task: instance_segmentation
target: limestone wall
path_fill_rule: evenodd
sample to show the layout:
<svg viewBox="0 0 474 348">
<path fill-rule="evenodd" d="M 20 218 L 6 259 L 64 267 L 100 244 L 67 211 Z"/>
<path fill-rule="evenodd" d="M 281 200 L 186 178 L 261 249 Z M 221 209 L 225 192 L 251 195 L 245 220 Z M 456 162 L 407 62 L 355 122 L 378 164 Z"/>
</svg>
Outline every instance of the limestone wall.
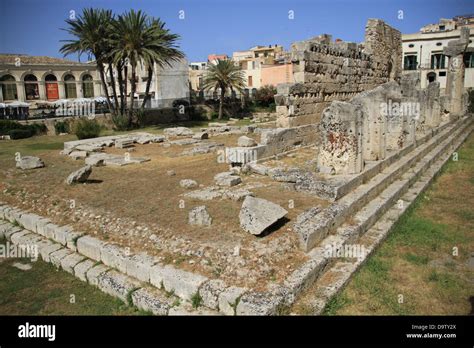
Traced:
<svg viewBox="0 0 474 348">
<path fill-rule="evenodd" d="M 347 102 L 334 101 L 324 110 L 319 129 L 321 133 L 321 145 L 318 157 L 318 170 L 323 173 L 330 174 L 356 174 L 361 172 L 368 161 L 377 161 L 384 160 L 389 153 L 393 153 L 412 145 L 416 145 L 417 134 L 420 138 L 432 129 L 436 129 L 444 121 L 441 108 L 439 83 L 431 83 L 427 89 L 420 89 L 418 74 L 404 75 L 400 84 L 393 80 L 368 91 L 362 92 Z"/>
<path fill-rule="evenodd" d="M 339 41 L 333 42 L 330 35 L 325 34 L 309 40 L 293 43 L 291 50 L 291 56 L 293 67 L 293 79 L 296 83 L 278 85 L 278 93 L 275 97 L 278 117 L 277 127 L 291 127 L 308 124 L 314 124 L 319 122 L 323 111 L 333 100 L 344 101 L 349 100 L 357 94 L 375 87 L 391 80 L 399 80 L 401 73 L 401 62 L 402 56 L 401 35 L 399 31 L 392 28 L 380 20 L 370 19 L 367 23 L 365 34 L 365 43 L 361 44 Z"/>
</svg>

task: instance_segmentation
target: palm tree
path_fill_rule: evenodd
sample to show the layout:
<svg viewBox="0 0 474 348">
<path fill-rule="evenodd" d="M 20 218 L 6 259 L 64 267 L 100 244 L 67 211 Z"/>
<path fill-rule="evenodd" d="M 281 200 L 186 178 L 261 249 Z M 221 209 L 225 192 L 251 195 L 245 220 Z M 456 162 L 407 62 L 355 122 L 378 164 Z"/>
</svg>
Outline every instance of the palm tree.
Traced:
<svg viewBox="0 0 474 348">
<path fill-rule="evenodd" d="M 65 22 L 70 26 L 66 29 L 63 29 L 76 38 L 69 40 L 61 40 L 67 44 L 64 44 L 59 51 L 65 55 L 75 53 L 81 54 L 87 54 L 89 61 L 94 57 L 99 71 L 100 77 L 109 108 L 114 115 L 116 110 L 110 99 L 105 77 L 105 64 L 110 62 L 108 60 L 110 48 L 110 42 L 111 28 L 114 18 L 111 10 L 97 9 L 89 8 L 91 9 L 83 9 L 82 14 L 78 15 L 76 19 L 69 19 Z M 117 99 L 113 82 L 113 87 L 115 102 L 117 106 Z M 112 81 L 114 82 L 112 71 L 109 69 Z"/>
<path fill-rule="evenodd" d="M 240 66 L 234 64 L 234 62 L 230 60 L 218 60 L 216 64 L 211 64 L 203 81 L 203 88 L 207 90 L 214 89 L 214 91 L 220 90 L 220 98 L 218 119 L 222 119 L 224 98 L 227 90 L 228 89 L 232 90 L 237 89 L 241 94 L 245 86 L 244 72 L 241 70 Z"/>
<path fill-rule="evenodd" d="M 153 46 L 154 54 L 154 60 L 150 62 L 145 62 L 147 69 L 147 82 L 145 92 L 145 96 L 141 108 L 143 110 L 150 96 L 149 92 L 152 80 L 155 64 L 161 68 L 167 66 L 171 67 L 173 62 L 179 61 L 180 59 L 184 58 L 184 54 L 176 48 L 176 42 L 179 38 L 179 35 L 170 33 L 168 29 L 165 29 L 165 23 L 158 19 L 150 19 L 148 26 L 153 34 L 149 47 Z"/>
<path fill-rule="evenodd" d="M 178 60 L 184 57 L 184 54 L 175 47 L 175 43 L 179 36 L 175 34 L 170 34 L 168 30 L 164 29 L 164 23 L 159 20 L 155 19 L 149 17 L 141 11 L 130 10 L 130 11 L 118 16 L 117 20 L 113 22 L 112 47 L 110 53 L 114 64 L 124 64 L 125 80 L 125 84 L 128 78 L 127 73 L 127 68 L 129 65 L 131 70 L 130 87 L 130 106 L 128 110 L 128 126 L 132 125 L 133 112 L 134 106 L 134 97 L 136 92 L 137 76 L 137 68 L 138 64 L 144 64 L 147 68 L 148 79 L 144 103 L 149 97 L 149 90 L 155 64 L 162 66 L 165 64 L 171 64 L 171 61 Z"/>
</svg>

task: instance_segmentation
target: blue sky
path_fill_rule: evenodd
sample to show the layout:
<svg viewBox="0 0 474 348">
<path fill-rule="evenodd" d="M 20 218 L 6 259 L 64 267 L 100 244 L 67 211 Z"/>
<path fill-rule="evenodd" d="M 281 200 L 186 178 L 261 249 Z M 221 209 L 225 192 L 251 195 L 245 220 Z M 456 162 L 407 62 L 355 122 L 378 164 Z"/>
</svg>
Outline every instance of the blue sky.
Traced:
<svg viewBox="0 0 474 348">
<path fill-rule="evenodd" d="M 470 0 L 326 0 L 48 0 L 0 0 L 0 53 L 18 53 L 59 57 L 60 40 L 67 39 L 67 34 L 59 28 L 65 28 L 64 21 L 72 10 L 78 13 L 85 7 L 108 8 L 120 13 L 131 8 L 144 10 L 148 14 L 162 19 L 172 31 L 181 35 L 180 46 L 190 61 L 206 60 L 209 53 L 226 53 L 230 55 L 233 51 L 244 50 L 256 45 L 282 44 L 287 49 L 291 43 L 324 33 L 332 34 L 334 38 L 358 42 L 363 41 L 365 23 L 368 18 L 381 18 L 404 33 L 417 32 L 423 25 L 437 22 L 440 17 L 449 18 L 456 15 L 474 13 L 474 2 Z M 294 20 L 289 20 L 288 14 L 290 10 L 294 12 Z M 397 18 L 399 9 L 403 11 L 403 20 Z M 179 19 L 180 11 L 184 11 L 185 19 Z M 74 60 L 78 57 L 67 57 Z"/>
</svg>

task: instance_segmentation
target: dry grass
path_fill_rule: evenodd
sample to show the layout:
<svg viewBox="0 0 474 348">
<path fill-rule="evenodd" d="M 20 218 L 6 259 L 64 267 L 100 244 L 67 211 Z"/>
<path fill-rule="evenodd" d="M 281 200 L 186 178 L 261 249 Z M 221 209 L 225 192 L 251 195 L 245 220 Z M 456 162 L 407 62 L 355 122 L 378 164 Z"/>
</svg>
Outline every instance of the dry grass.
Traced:
<svg viewBox="0 0 474 348">
<path fill-rule="evenodd" d="M 285 185 L 257 175 L 242 176 L 244 185 L 258 183 L 266 186 L 252 190 L 256 196 L 267 199 L 284 207 L 289 211 L 287 224 L 279 225 L 270 235 L 258 238 L 240 229 L 238 216 L 241 202 L 219 199 L 205 202 L 186 198 L 182 195 L 190 191 L 179 186 L 180 179 L 193 179 L 203 186 L 214 185 L 214 174 L 228 170 L 228 164 L 218 163 L 216 153 L 188 156 L 180 155 L 193 145 L 164 147 L 160 144 L 136 145 L 130 155 L 151 157 L 149 162 L 121 167 L 95 167 L 87 185 L 65 186 L 64 181 L 69 173 L 84 165 L 82 160 L 75 161 L 59 154 L 63 142 L 72 137 L 34 137 L 36 138 L 4 143 L 6 147 L 0 154 L 2 200 L 14 205 L 50 218 L 58 224 L 69 224 L 78 230 L 93 234 L 100 238 L 130 247 L 132 251 L 144 251 L 162 257 L 164 262 L 172 262 L 183 268 L 210 276 L 235 277 L 236 284 L 262 286 L 268 281 L 281 281 L 292 270 L 306 258 L 298 249 L 296 236 L 291 230 L 291 224 L 298 214 L 311 207 L 327 203 L 314 197 L 288 189 Z M 199 205 L 205 205 L 213 219 L 212 227 L 203 228 L 187 225 L 188 210 Z M 15 168 L 14 155 L 17 151 L 24 155 L 38 155 L 45 161 L 46 168 L 24 172 Z M 238 135 L 221 135 L 208 140 L 230 146 L 236 146 Z M 241 246 L 241 254 L 235 265 L 228 259 L 236 244 Z M 203 265 L 193 255 L 200 251 L 209 261 L 209 265 Z M 131 150 L 110 148 L 105 151 L 119 155 Z M 265 272 L 246 273 L 241 269 L 255 270 L 264 268 Z M 169 170 L 175 170 L 176 176 L 166 175 Z M 72 199 L 75 203 L 74 209 L 69 208 Z"/>
</svg>

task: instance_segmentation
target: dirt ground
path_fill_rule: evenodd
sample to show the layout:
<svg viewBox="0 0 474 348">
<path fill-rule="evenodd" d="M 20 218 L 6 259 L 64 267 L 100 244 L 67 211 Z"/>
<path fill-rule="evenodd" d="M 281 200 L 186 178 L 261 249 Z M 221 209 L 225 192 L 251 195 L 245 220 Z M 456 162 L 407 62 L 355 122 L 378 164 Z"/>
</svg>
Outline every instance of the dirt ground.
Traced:
<svg viewBox="0 0 474 348">
<path fill-rule="evenodd" d="M 94 167 L 88 183 L 72 186 L 65 185 L 64 181 L 68 174 L 84 165 L 84 160 L 75 160 L 59 154 L 60 150 L 57 146 L 40 145 L 44 141 L 63 142 L 62 137 L 36 137 L 37 148 L 44 147 L 43 151 L 31 151 L 35 146 L 34 140 L 24 140 L 30 144 L 25 148 L 21 148 L 21 140 L 15 142 L 24 155 L 39 155 L 46 164 L 45 168 L 29 171 L 16 170 L 12 147 L 0 154 L 1 200 L 11 204 L 47 217 L 59 224 L 70 224 L 77 230 L 92 234 L 102 239 L 130 247 L 133 252 L 145 251 L 161 258 L 162 262 L 167 263 L 212 277 L 218 277 L 234 285 L 261 288 L 269 282 L 281 281 L 305 259 L 304 253 L 298 250 L 298 239 L 291 227 L 297 215 L 314 206 L 328 204 L 320 199 L 293 190 L 284 183 L 279 183 L 258 175 L 242 175 L 243 183 L 238 186 L 255 185 L 262 186 L 251 190 L 256 197 L 265 198 L 288 209 L 287 220 L 274 228 L 269 234 L 262 237 L 253 236 L 240 228 L 238 215 L 242 203 L 220 198 L 209 201 L 203 201 L 187 198 L 183 194 L 192 191 L 179 186 L 179 181 L 183 179 L 194 179 L 203 188 L 214 184 L 214 174 L 229 170 L 229 165 L 217 162 L 217 153 L 183 156 L 181 152 L 191 149 L 194 145 L 172 145 L 167 147 L 160 143 L 135 146 L 132 150 L 108 148 L 107 153 L 123 154 L 129 150 L 131 157 L 142 156 L 151 158 L 149 162 L 118 167 Z M 205 205 L 213 219 L 212 225 L 207 228 L 192 226 L 187 223 L 188 211 L 199 205 Z M 215 142 L 234 147 L 239 136 L 229 134 L 212 137 L 204 142 Z M 311 149 L 303 149 L 285 160 L 294 164 L 311 159 Z M 166 173 L 172 169 L 177 174 L 171 177 Z"/>
</svg>

